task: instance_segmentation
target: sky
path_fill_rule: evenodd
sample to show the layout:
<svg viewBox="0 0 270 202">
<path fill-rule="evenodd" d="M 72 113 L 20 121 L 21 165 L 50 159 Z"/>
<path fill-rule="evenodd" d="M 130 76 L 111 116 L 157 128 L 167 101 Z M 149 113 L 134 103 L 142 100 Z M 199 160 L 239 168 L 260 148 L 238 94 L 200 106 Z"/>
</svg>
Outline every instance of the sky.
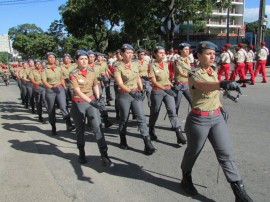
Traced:
<svg viewBox="0 0 270 202">
<path fill-rule="evenodd" d="M 0 0 L 0 34 L 7 34 L 10 27 L 15 27 L 18 25 L 27 23 L 34 24 L 41 28 L 45 31 L 47 31 L 51 23 L 55 20 L 61 19 L 58 8 L 67 1 L 65 0 L 38 0 L 40 1 L 32 0 Z M 260 0 L 245 0 L 245 22 L 252 22 L 258 20 L 258 17 Z M 266 13 L 268 16 L 269 21 L 267 26 L 270 27 L 270 0 L 266 0 Z"/>
</svg>

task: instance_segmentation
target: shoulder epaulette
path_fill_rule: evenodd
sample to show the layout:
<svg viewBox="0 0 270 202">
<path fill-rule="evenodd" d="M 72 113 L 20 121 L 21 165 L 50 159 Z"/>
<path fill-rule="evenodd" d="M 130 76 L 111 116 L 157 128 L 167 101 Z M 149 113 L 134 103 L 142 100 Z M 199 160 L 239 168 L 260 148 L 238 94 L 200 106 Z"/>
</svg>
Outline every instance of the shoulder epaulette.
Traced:
<svg viewBox="0 0 270 202">
<path fill-rule="evenodd" d="M 76 74 L 79 70 L 80 69 L 76 68 L 74 69 L 69 73 L 72 74 Z"/>
<path fill-rule="evenodd" d="M 94 72 L 94 68 L 92 68 L 88 67 L 87 70 L 93 72 Z"/>
</svg>

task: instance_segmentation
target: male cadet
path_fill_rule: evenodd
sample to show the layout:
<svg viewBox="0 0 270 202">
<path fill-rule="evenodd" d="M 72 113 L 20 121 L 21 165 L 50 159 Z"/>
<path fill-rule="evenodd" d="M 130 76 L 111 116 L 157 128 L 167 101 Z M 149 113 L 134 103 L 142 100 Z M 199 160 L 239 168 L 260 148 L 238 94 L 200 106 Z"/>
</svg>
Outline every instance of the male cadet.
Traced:
<svg viewBox="0 0 270 202">
<path fill-rule="evenodd" d="M 267 83 L 266 76 L 266 66 L 267 58 L 269 54 L 269 51 L 267 47 L 265 46 L 266 44 L 265 42 L 261 42 L 261 47 L 258 51 L 257 54 L 257 63 L 256 67 L 255 74 L 254 76 L 256 77 L 260 71 L 262 73 L 262 77 L 263 77 L 262 83 Z"/>
<path fill-rule="evenodd" d="M 62 64 L 61 68 L 65 82 L 66 86 L 65 93 L 66 91 L 66 97 L 67 107 L 69 103 L 69 99 L 71 102 L 72 96 L 72 88 L 71 90 L 69 75 L 72 70 L 76 68 L 76 64 L 74 62 L 72 65 L 71 60 L 71 56 L 67 53 L 63 55 L 63 66 Z"/>
<path fill-rule="evenodd" d="M 225 47 L 222 47 L 222 52 L 220 56 L 221 61 L 220 68 L 218 72 L 218 80 L 221 81 L 222 74 L 225 72 L 225 80 L 229 80 L 230 66 L 231 58 L 228 52 L 227 52 Z"/>
<path fill-rule="evenodd" d="M 28 63 L 29 67 L 26 70 L 26 78 L 28 81 L 26 82 L 27 98 L 28 98 L 27 102 L 30 104 L 32 111 L 33 115 L 35 112 L 35 105 L 33 91 L 33 86 L 32 82 L 31 82 L 29 77 L 32 70 L 33 71 L 35 68 L 34 63 L 34 59 L 28 59 Z"/>
<path fill-rule="evenodd" d="M 246 61 L 245 72 L 245 76 L 249 70 L 251 77 L 250 79 L 251 81 L 250 85 L 254 85 L 255 80 L 254 77 L 254 69 L 253 71 L 254 62 L 253 64 L 254 59 L 254 55 L 255 55 L 253 51 L 254 46 L 251 44 L 247 47 L 248 51 Z"/>
<path fill-rule="evenodd" d="M 247 53 L 246 52 L 243 48 L 243 43 L 239 43 L 237 47 L 236 48 L 237 51 L 235 57 L 235 68 L 232 73 L 230 79 L 230 80 L 234 81 L 236 78 L 237 74 L 239 74 L 241 80 L 244 80 L 245 78 L 245 61 L 247 57 Z M 242 87 L 246 87 L 246 86 L 245 82 L 242 86 Z"/>
</svg>

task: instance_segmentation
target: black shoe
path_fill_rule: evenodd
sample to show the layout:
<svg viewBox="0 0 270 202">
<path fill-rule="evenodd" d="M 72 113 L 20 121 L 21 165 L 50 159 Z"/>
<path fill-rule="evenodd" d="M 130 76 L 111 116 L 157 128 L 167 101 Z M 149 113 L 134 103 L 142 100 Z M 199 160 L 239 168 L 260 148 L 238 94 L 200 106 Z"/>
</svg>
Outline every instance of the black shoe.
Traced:
<svg viewBox="0 0 270 202">
<path fill-rule="evenodd" d="M 32 114 L 35 114 L 36 113 L 34 109 L 32 109 Z"/>
<path fill-rule="evenodd" d="M 111 106 L 111 105 L 110 101 L 107 101 L 107 106 Z"/>
<path fill-rule="evenodd" d="M 71 118 L 68 118 L 64 121 L 66 121 L 66 130 L 69 132 L 73 131 L 75 128 L 74 124 L 73 126 L 70 119 Z"/>
<path fill-rule="evenodd" d="M 126 137 L 125 135 L 120 135 L 120 145 L 119 146 L 121 149 L 128 150 L 129 148 L 127 144 Z"/>
<path fill-rule="evenodd" d="M 253 202 L 253 201 L 246 192 L 246 191 L 243 184 L 242 179 L 241 181 L 237 181 L 233 183 L 231 183 L 231 187 L 235 196 L 235 201 L 238 202 Z"/>
<path fill-rule="evenodd" d="M 180 184 L 182 188 L 188 195 L 192 195 L 193 196 L 198 194 L 198 192 L 196 188 L 194 186 L 192 180 L 191 171 L 187 172 L 183 172 L 183 176 L 182 180 Z"/>
<path fill-rule="evenodd" d="M 120 117 L 118 113 L 116 116 L 116 120 L 120 120 Z"/>
<path fill-rule="evenodd" d="M 40 114 L 38 120 L 38 121 L 42 123 L 43 122 L 43 118 Z"/>
<path fill-rule="evenodd" d="M 29 106 L 26 102 L 25 107 L 26 110 L 27 108 L 28 110 Z"/>
<path fill-rule="evenodd" d="M 86 164 L 87 162 L 85 155 L 85 151 L 84 148 L 79 148 L 79 153 L 78 162 L 81 164 Z"/>
<path fill-rule="evenodd" d="M 248 85 L 255 85 L 254 82 L 252 82 Z"/>
<path fill-rule="evenodd" d="M 245 87 L 243 88 L 247 87 L 246 84 L 244 84 L 240 87 Z"/>
<path fill-rule="evenodd" d="M 145 154 L 148 155 L 152 155 L 155 151 L 155 149 L 150 140 L 150 139 L 149 135 L 148 137 L 144 137 L 144 140 L 143 138 L 145 146 L 144 151 Z"/>
<path fill-rule="evenodd" d="M 182 127 L 178 127 L 177 129 L 176 127 L 175 133 L 176 131 L 177 143 L 180 144 L 180 143 L 184 145 L 185 143 L 186 145 L 186 140 L 184 136 L 183 135 L 181 128 Z"/>
<path fill-rule="evenodd" d="M 103 151 L 101 151 L 101 163 L 103 167 L 114 167 L 114 165 L 108 156 L 107 151 L 107 149 Z"/>
<path fill-rule="evenodd" d="M 114 124 L 112 122 L 107 119 L 104 120 L 105 128 L 108 128 L 112 126 Z"/>
<path fill-rule="evenodd" d="M 150 126 L 149 131 L 150 138 L 152 141 L 156 141 L 158 139 L 155 133 L 155 130 L 153 126 L 153 128 L 151 127 Z"/>
<path fill-rule="evenodd" d="M 52 125 L 52 136 L 56 136 L 57 134 L 56 130 L 56 126 L 54 125 Z"/>
</svg>

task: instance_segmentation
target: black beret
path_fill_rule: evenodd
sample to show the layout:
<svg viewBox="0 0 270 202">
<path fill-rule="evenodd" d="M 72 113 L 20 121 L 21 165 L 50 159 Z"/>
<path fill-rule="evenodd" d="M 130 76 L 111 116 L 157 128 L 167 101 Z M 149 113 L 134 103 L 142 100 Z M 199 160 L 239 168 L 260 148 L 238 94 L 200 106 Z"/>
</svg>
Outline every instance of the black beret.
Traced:
<svg viewBox="0 0 270 202">
<path fill-rule="evenodd" d="M 78 59 L 79 57 L 84 55 L 88 57 L 88 55 L 86 51 L 82 50 L 77 50 L 75 53 L 75 57 L 74 55 L 75 59 Z"/>
</svg>

